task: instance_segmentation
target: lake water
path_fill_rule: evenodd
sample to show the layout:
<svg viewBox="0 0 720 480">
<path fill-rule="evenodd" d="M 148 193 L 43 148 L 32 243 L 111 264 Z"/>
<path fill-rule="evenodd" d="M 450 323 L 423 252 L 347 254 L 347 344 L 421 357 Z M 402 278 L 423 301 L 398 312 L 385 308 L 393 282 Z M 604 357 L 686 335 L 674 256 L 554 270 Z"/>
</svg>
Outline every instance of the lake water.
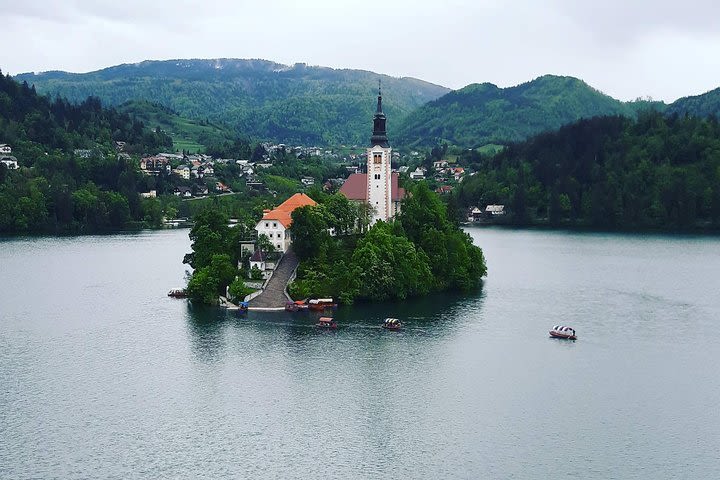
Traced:
<svg viewBox="0 0 720 480">
<path fill-rule="evenodd" d="M 342 328 L 335 332 L 316 331 L 312 315 L 251 313 L 245 317 L 211 308 L 197 308 L 165 296 L 169 289 L 183 285 L 182 255 L 190 250 L 187 229 L 112 236 L 0 240 L 0 479 L 55 478 L 589 478 L 605 479 L 720 478 L 720 240 L 715 238 L 468 229 L 488 259 L 489 275 L 481 291 L 468 296 L 437 296 L 404 304 L 342 308 L 335 314 Z M 547 331 L 556 323 L 570 324 L 579 332 L 577 342 L 549 339 Z M 377 327 L 386 316 L 400 317 L 408 326 L 403 332 L 386 332 Z"/>
</svg>

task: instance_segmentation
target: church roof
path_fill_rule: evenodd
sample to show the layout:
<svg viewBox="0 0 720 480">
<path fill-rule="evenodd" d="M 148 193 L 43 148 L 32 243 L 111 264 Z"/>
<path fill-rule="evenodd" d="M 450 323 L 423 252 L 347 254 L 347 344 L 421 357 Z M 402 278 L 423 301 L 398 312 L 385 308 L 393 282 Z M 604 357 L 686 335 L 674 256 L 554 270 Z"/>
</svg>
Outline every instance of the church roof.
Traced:
<svg viewBox="0 0 720 480">
<path fill-rule="evenodd" d="M 351 174 L 338 191 L 351 200 L 360 201 L 367 201 L 368 188 L 367 183 L 367 174 L 355 173 L 357 174 Z M 399 186 L 399 174 L 394 172 L 391 175 L 391 197 L 392 201 L 401 201 L 405 196 L 405 189 L 400 187 Z"/>
<path fill-rule="evenodd" d="M 382 109 L 382 95 L 380 90 L 378 90 L 377 108 L 373 120 L 373 133 L 371 139 L 371 146 L 379 145 L 384 148 L 389 148 L 389 143 L 386 131 L 386 117 Z"/>
<path fill-rule="evenodd" d="M 304 193 L 296 193 L 284 202 L 274 209 L 264 214 L 261 221 L 268 220 L 272 220 L 279 221 L 285 228 L 289 228 L 292 223 L 291 213 L 296 209 L 303 206 L 314 206 L 318 204 L 315 201 Z"/>
</svg>

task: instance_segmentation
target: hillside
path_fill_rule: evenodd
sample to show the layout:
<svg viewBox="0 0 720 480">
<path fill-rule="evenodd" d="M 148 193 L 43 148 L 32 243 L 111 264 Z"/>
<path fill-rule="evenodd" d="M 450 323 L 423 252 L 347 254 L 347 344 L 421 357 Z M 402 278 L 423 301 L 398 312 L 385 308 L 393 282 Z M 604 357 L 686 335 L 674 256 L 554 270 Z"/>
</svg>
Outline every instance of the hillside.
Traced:
<svg viewBox="0 0 720 480">
<path fill-rule="evenodd" d="M 396 132 L 397 142 L 406 145 L 430 145 L 442 141 L 467 147 L 472 147 L 490 143 L 504 143 L 522 140 L 540 132 L 555 129 L 579 119 L 602 115 L 634 115 L 634 107 L 619 101 L 598 91 L 577 78 L 546 75 L 529 82 L 509 88 L 500 88 L 490 83 L 472 84 L 429 103 L 407 116 Z"/>
<path fill-rule="evenodd" d="M 396 78 L 367 71 L 335 69 L 298 64 L 287 66 L 263 60 L 216 59 L 202 60 L 147 61 L 136 64 L 121 65 L 83 74 L 60 72 L 31 73 L 18 75 L 15 79 L 34 84 L 38 92 L 63 96 L 72 101 L 80 101 L 93 94 L 112 106 L 133 100 L 147 100 L 170 108 L 182 116 L 227 124 L 239 133 L 262 139 L 309 144 L 365 144 L 370 131 L 370 121 L 375 107 L 374 96 L 380 78 L 385 94 L 384 106 L 391 128 L 414 109 L 449 92 L 447 88 L 412 78 Z"/>
<path fill-rule="evenodd" d="M 173 139 L 173 149 L 180 151 L 186 151 L 193 153 L 204 150 L 210 145 L 234 140 L 237 136 L 230 128 L 223 124 L 209 122 L 205 120 L 194 120 L 181 116 L 170 108 L 144 100 L 132 100 L 118 106 L 117 110 L 141 121 L 146 125 L 152 128 L 159 127 Z"/>
<path fill-rule="evenodd" d="M 172 140 L 160 130 L 151 130 L 138 120 L 112 109 L 104 108 L 98 98 L 88 98 L 76 105 L 61 99 L 50 100 L 36 93 L 34 89 L 0 74 L 0 144 L 7 144 L 12 155 L 3 155 L 0 171 L 0 234 L 35 232 L 58 233 L 93 232 L 159 223 L 163 219 L 160 206 L 155 199 L 141 199 L 137 192 L 145 191 L 151 178 L 141 174 L 135 162 L 117 155 L 115 141 L 124 141 L 126 152 L 152 152 L 172 148 Z"/>
<path fill-rule="evenodd" d="M 663 230 L 720 229 L 720 126 L 717 121 L 698 117 L 666 116 L 659 112 L 646 112 L 638 115 L 637 120 L 619 116 L 584 119 L 553 132 L 543 133 L 524 142 L 511 145 L 493 158 L 482 158 L 475 163 L 476 174 L 463 181 L 455 192 L 455 199 L 461 207 L 503 203 L 508 211 L 508 220 L 521 225 L 537 223 L 556 225 L 575 225 L 606 229 L 658 229 Z M 476 152 L 465 151 L 461 160 L 466 161 Z"/>
<path fill-rule="evenodd" d="M 705 117 L 711 115 L 720 116 L 720 87 L 700 95 L 685 97 L 679 99 L 668 106 L 667 113 L 676 113 L 680 115 L 685 115 Z"/>
</svg>

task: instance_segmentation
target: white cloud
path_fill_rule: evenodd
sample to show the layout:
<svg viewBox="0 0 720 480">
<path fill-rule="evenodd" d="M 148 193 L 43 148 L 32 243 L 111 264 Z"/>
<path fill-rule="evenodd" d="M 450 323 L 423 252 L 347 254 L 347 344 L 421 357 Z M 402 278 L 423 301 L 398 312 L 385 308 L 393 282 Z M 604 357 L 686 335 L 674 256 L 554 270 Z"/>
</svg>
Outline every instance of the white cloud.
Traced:
<svg viewBox="0 0 720 480">
<path fill-rule="evenodd" d="M 11 73 L 57 69 L 73 71 L 89 71 L 120 63 L 131 63 L 147 59 L 237 57 L 241 58 L 263 58 L 289 64 L 297 62 L 344 68 L 360 68 L 398 76 L 413 76 L 454 88 L 485 80 L 507 87 L 546 73 L 574 75 L 609 94 L 625 100 L 647 95 L 669 101 L 715 88 L 720 77 L 720 35 L 715 26 L 720 10 L 720 2 L 702 0 L 681 2 L 614 0 L 591 4 L 574 0 L 550 0 L 541 3 L 528 0 L 448 0 L 428 3 L 408 0 L 288 1 L 196 1 L 86 0 L 20 2 L 0 0 L 4 37 L 18 40 L 0 44 L 0 68 Z"/>
</svg>

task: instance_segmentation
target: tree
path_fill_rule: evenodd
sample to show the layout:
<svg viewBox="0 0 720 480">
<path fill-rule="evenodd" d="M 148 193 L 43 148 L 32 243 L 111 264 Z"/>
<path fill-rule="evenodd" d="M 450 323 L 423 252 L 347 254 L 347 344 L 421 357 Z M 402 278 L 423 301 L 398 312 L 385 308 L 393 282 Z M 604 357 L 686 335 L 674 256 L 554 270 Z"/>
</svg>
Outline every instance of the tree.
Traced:
<svg viewBox="0 0 720 480">
<path fill-rule="evenodd" d="M 229 255 L 225 254 L 214 254 L 209 264 L 200 268 L 194 272 L 188 283 L 187 291 L 189 296 L 192 300 L 207 304 L 216 304 L 219 295 L 224 295 L 226 288 L 235 278 L 237 273 L 237 269 L 232 263 Z"/>
<path fill-rule="evenodd" d="M 293 249 L 300 260 L 305 260 L 317 256 L 330 240 L 327 230 L 328 226 L 327 222 L 318 206 L 304 206 L 294 210 L 292 214 L 292 223 L 290 230 L 293 236 Z"/>
</svg>

